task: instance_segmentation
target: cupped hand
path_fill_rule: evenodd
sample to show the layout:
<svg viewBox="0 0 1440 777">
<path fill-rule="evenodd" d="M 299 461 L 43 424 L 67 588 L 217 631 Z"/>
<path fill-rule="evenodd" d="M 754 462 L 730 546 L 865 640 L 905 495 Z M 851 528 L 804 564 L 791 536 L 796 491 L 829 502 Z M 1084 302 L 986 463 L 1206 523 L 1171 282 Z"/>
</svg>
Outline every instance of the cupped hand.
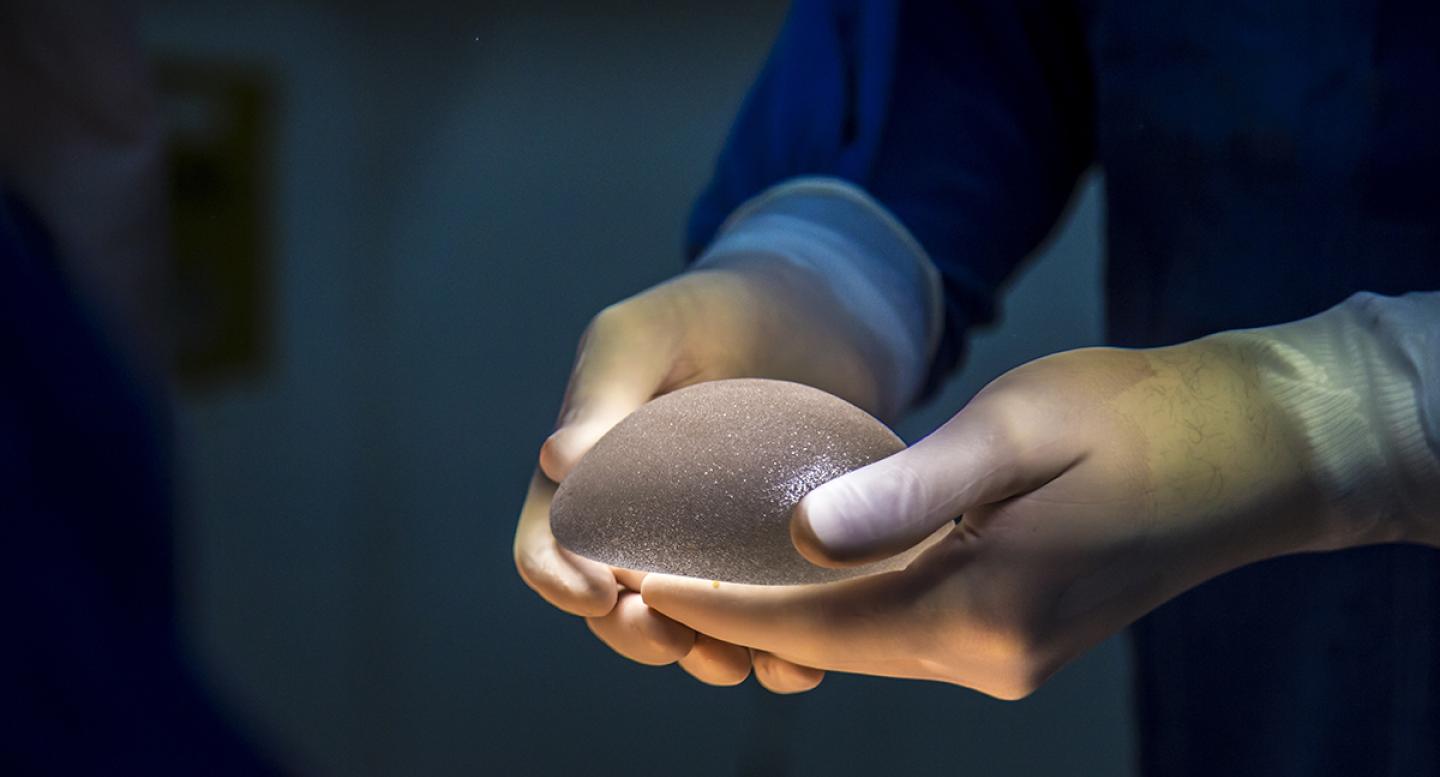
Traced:
<svg viewBox="0 0 1440 777">
<path fill-rule="evenodd" d="M 580 557 L 558 545 L 549 527 L 550 504 L 557 485 L 607 430 L 653 397 L 702 381 L 743 377 L 763 377 L 808 383 L 867 408 L 876 405 L 876 384 L 858 350 L 847 342 L 845 325 L 807 291 L 805 279 L 782 266 L 758 261 L 688 273 L 604 310 L 594 318 L 583 337 L 555 432 L 543 443 L 515 535 L 514 558 L 522 579 L 558 609 L 585 617 L 592 632 L 617 653 L 643 664 L 660 665 L 676 662 L 702 682 L 729 686 L 744 681 L 753 666 L 758 679 L 773 691 L 790 692 L 812 688 L 822 677 L 817 671 L 693 631 L 646 606 L 639 595 L 644 575 Z"/>
<path fill-rule="evenodd" d="M 996 380 L 939 430 L 903 452 L 822 485 L 801 501 L 792 520 L 792 535 L 800 551 L 816 563 L 839 566 L 892 555 L 963 515 L 948 535 L 902 571 L 822 585 L 775 587 L 722 584 L 654 574 L 643 580 L 642 598 L 653 609 L 710 636 L 817 669 L 950 682 L 1003 698 L 1023 698 L 1072 658 L 1173 596 L 1230 568 L 1279 554 L 1334 546 L 1337 531 L 1306 469 L 1306 455 L 1292 422 L 1262 390 L 1255 353 L 1219 336 L 1172 348 L 1143 351 L 1092 349 L 1069 352 L 1030 363 Z"/>
</svg>

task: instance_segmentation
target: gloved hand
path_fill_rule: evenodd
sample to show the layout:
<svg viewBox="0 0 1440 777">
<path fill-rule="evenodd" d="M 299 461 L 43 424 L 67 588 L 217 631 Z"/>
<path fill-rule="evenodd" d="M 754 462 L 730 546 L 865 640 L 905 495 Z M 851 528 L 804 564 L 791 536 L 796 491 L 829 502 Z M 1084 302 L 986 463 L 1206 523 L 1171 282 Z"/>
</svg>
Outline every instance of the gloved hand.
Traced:
<svg viewBox="0 0 1440 777">
<path fill-rule="evenodd" d="M 882 385 L 872 373 L 851 323 L 825 296 L 815 294 L 815 281 L 804 270 L 779 262 L 741 258 L 715 268 L 693 271 L 604 310 L 594 318 L 582 340 L 556 431 L 544 442 L 515 536 L 514 557 L 521 576 L 535 591 L 560 609 L 585 617 L 592 631 L 618 653 L 641 663 L 662 664 L 678 661 L 687 672 L 707 683 L 725 685 L 742 682 L 751 669 L 751 651 L 700 635 L 645 607 L 638 593 L 642 576 L 576 556 L 557 545 L 549 529 L 549 508 L 555 487 L 594 443 L 611 427 L 652 397 L 701 381 L 740 377 L 765 377 L 807 383 L 873 410 Z M 775 691 L 799 690 L 818 682 L 818 673 L 757 655 L 757 676 Z"/>
<path fill-rule="evenodd" d="M 641 585 L 648 606 L 707 635 L 772 654 L 802 667 L 953 682 L 1008 700 L 1027 695 L 1066 662 L 1173 596 L 1227 570 L 1271 556 L 1388 541 L 1436 541 L 1438 468 L 1420 433 L 1415 411 L 1414 360 L 1363 333 L 1383 318 L 1352 305 L 1276 331 L 1225 334 L 1175 347 L 1143 351 L 1089 349 L 1064 353 L 1025 365 L 998 379 L 934 434 L 903 452 L 820 486 L 797 505 L 791 532 L 800 551 L 818 564 L 845 565 L 892 555 L 963 514 L 953 531 L 903 571 L 826 585 L 761 588 L 650 574 Z M 1386 385 L 1387 405 L 1372 413 L 1365 386 Z M 1416 359 L 1433 359 L 1433 350 L 1415 347 Z M 1399 381 L 1381 381 L 1388 364 Z"/>
<path fill-rule="evenodd" d="M 724 378 L 759 377 L 799 382 L 825 390 L 883 418 L 899 413 L 920 389 L 941 327 L 940 279 L 919 246 L 883 208 L 851 184 L 834 179 L 804 178 L 782 182 L 746 203 L 732 215 L 691 272 L 605 310 L 593 320 L 583 339 L 556 432 L 545 442 L 517 530 L 514 551 L 520 574 L 532 588 L 561 609 L 587 617 L 591 630 L 619 653 L 642 663 L 663 664 L 679 660 L 684 669 L 708 684 L 735 684 L 744 680 L 753 664 L 758 680 L 773 691 L 806 690 L 821 681 L 821 672 L 698 634 L 647 608 L 638 595 L 644 575 L 582 559 L 560 548 L 549 531 L 549 509 L 555 486 L 606 431 L 652 397 L 695 383 Z"/>
</svg>

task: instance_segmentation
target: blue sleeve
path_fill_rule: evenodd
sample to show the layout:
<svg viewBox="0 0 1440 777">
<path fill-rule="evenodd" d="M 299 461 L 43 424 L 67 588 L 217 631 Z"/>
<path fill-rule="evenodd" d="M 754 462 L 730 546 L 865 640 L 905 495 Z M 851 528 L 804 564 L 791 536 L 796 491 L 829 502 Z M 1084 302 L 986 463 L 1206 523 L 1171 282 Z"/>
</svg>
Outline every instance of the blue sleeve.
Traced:
<svg viewBox="0 0 1440 777">
<path fill-rule="evenodd" d="M 945 324 L 927 385 L 932 388 L 959 362 L 966 328 L 994 320 L 997 289 L 1053 226 L 1092 155 L 1091 87 L 1079 17 L 1066 4 L 1004 1 L 796 0 L 765 66 L 746 99 L 717 162 L 713 177 L 695 205 L 687 230 L 687 252 L 692 258 L 705 248 L 728 215 L 749 198 L 782 181 L 800 175 L 830 175 L 859 185 L 895 215 L 924 247 L 944 279 Z"/>
</svg>

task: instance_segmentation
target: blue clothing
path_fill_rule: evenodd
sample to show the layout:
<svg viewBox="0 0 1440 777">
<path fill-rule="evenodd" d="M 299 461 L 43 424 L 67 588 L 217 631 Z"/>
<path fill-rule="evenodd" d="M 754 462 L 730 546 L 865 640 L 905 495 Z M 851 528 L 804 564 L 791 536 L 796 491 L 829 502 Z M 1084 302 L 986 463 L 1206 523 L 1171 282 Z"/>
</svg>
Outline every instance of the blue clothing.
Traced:
<svg viewBox="0 0 1440 777">
<path fill-rule="evenodd" d="M 216 713 L 187 668 L 177 632 L 171 532 L 171 485 L 164 406 L 137 385 L 75 301 L 41 227 L 0 191 L 0 417 L 0 577 L 0 774 L 247 775 L 273 773 Z"/>
<path fill-rule="evenodd" d="M 1052 227 L 1084 169 L 1098 163 L 1107 178 L 1107 337 L 1115 345 L 1142 347 L 1180 342 L 1222 330 L 1278 324 L 1321 312 L 1360 290 L 1389 294 L 1440 288 L 1440 4 L 1422 0 L 1387 2 L 1320 0 L 1177 2 L 886 2 L 798 0 L 739 116 L 688 227 L 688 250 L 701 252 L 725 217 L 749 197 L 795 175 L 827 175 L 853 181 L 887 207 L 918 238 L 943 276 L 947 321 L 929 385 L 955 368 L 967 328 L 994 320 L 996 291 Z M 1440 776 L 1440 550 L 1387 546 L 1271 560 L 1233 572 L 1179 597 L 1135 625 L 1135 692 L 1145 774 Z"/>
</svg>

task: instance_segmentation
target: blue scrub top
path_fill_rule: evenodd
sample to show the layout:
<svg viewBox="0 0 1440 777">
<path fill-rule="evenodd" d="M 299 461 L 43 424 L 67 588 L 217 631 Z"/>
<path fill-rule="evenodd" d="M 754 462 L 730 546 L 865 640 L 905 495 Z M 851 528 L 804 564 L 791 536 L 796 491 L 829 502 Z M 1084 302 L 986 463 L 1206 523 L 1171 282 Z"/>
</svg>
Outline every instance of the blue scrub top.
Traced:
<svg viewBox="0 0 1440 777">
<path fill-rule="evenodd" d="M 1107 332 L 1112 344 L 1139 347 L 1169 344 L 1228 329 L 1276 324 L 1320 312 L 1359 290 L 1390 294 L 1440 288 L 1440 2 L 1339 0 L 1088 2 L 797 0 L 762 72 L 747 98 L 687 229 L 689 254 L 699 253 L 734 207 L 776 182 L 807 173 L 853 180 L 887 206 L 923 244 L 945 279 L 946 328 L 930 380 L 931 388 L 958 364 L 967 328 L 994 320 L 997 290 L 1052 228 L 1084 169 L 1099 164 L 1107 181 Z M 1133 627 L 1141 764 L 1146 775 L 1440 776 L 1440 551 L 1408 545 L 1274 559 L 1227 574 L 1170 602 Z"/>
</svg>

